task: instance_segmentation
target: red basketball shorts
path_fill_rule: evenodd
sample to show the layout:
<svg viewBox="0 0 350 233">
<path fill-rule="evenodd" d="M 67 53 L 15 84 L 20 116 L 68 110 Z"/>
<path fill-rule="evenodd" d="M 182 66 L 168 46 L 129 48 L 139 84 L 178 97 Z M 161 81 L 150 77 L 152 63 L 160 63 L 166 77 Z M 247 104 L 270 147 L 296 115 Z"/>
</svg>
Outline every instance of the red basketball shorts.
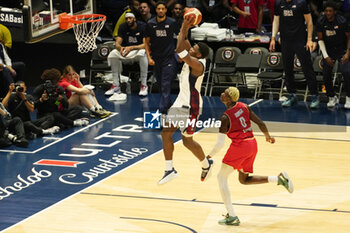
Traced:
<svg viewBox="0 0 350 233">
<path fill-rule="evenodd" d="M 235 169 L 239 171 L 241 170 L 246 173 L 253 173 L 253 166 L 257 152 L 257 143 L 254 137 L 251 139 L 245 140 L 237 142 L 232 142 L 229 148 L 224 157 L 222 162 L 233 167 Z"/>
</svg>

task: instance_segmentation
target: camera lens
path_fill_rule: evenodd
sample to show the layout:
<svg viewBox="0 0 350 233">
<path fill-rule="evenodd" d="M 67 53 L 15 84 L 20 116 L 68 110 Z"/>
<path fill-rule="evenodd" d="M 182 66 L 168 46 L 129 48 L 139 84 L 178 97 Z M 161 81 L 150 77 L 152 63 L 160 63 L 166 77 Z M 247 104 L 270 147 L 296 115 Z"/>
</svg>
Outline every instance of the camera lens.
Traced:
<svg viewBox="0 0 350 233">
<path fill-rule="evenodd" d="M 23 90 L 25 89 L 21 86 L 16 86 L 16 91 L 21 92 L 25 91 Z"/>
</svg>

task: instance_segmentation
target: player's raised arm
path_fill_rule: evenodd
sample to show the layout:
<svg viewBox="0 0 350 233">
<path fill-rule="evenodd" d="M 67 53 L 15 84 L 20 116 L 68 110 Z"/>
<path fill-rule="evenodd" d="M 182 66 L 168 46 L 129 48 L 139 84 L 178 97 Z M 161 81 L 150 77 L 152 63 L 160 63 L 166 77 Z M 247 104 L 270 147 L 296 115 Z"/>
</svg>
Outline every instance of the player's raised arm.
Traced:
<svg viewBox="0 0 350 233">
<path fill-rule="evenodd" d="M 204 70 L 204 69 L 203 65 L 199 62 L 197 57 L 194 57 L 190 55 L 189 50 L 194 49 L 190 46 L 189 42 L 187 41 L 188 43 L 186 43 L 186 38 L 188 34 L 188 30 L 193 26 L 193 23 L 194 19 L 186 18 L 185 17 L 178 37 L 178 38 L 176 51 L 181 59 L 185 62 L 192 68 L 192 72 L 195 76 L 199 76 L 203 74 Z"/>
</svg>

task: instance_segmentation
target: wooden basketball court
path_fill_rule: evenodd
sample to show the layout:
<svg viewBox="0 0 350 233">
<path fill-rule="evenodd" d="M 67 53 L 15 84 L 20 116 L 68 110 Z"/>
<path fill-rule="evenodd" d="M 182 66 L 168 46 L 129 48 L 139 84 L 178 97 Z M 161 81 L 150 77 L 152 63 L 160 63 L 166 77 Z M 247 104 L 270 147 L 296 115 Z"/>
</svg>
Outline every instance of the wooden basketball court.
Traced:
<svg viewBox="0 0 350 233">
<path fill-rule="evenodd" d="M 255 174 L 266 175 L 276 175 L 281 171 L 287 171 L 294 183 L 295 189 L 294 194 L 289 194 L 283 187 L 269 184 L 245 186 L 238 183 L 236 171 L 230 178 L 230 186 L 234 208 L 241 221 L 241 226 L 223 226 L 216 223 L 226 213 L 218 188 L 216 177 L 221 164 L 221 156 L 214 157 L 215 161 L 214 171 L 207 182 L 200 182 L 200 164 L 180 142 L 175 145 L 174 165 L 179 173 L 179 178 L 159 187 L 156 182 L 163 176 L 164 162 L 162 150 L 155 154 L 46 209 L 5 231 L 6 233 L 19 232 L 126 232 L 160 232 L 201 232 L 205 233 L 222 232 L 287 232 L 350 232 L 350 156 L 350 138 L 349 129 L 342 126 L 316 125 L 295 123 L 267 122 L 269 129 L 276 138 L 276 143 L 272 145 L 265 142 L 261 133 L 255 128 L 259 151 L 255 164 Z M 216 133 L 198 133 L 195 137 L 201 144 L 205 152 L 209 152 L 216 141 Z M 221 151 L 223 155 L 230 141 L 226 140 L 225 148 Z"/>
</svg>

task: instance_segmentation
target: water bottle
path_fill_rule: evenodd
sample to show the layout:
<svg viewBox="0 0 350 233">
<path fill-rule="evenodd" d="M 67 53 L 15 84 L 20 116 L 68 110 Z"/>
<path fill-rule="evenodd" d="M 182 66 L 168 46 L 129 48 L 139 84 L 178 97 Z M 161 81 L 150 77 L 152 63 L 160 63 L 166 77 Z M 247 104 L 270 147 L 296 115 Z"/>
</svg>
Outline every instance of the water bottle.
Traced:
<svg viewBox="0 0 350 233">
<path fill-rule="evenodd" d="M 225 39 L 226 41 L 230 41 L 230 29 L 226 29 Z"/>
<path fill-rule="evenodd" d="M 272 101 L 273 99 L 273 94 L 271 90 L 269 92 L 269 100 Z"/>
<path fill-rule="evenodd" d="M 131 86 L 130 82 L 127 82 L 126 85 L 126 94 L 131 94 Z"/>
</svg>

